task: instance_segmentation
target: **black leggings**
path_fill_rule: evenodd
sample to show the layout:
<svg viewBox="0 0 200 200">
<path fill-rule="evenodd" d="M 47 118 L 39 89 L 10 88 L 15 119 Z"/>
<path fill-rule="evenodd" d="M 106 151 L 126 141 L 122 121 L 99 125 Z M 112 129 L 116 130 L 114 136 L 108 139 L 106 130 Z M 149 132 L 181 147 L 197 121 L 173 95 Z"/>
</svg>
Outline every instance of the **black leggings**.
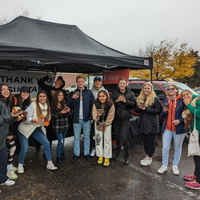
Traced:
<svg viewBox="0 0 200 200">
<path fill-rule="evenodd" d="M 155 146 L 156 140 L 155 142 L 156 136 L 156 134 L 145 134 L 141 133 L 142 137 L 143 145 L 146 155 L 149 155 L 147 156 L 152 157 L 155 151 Z"/>
<path fill-rule="evenodd" d="M 113 123 L 114 129 L 114 131 L 116 135 L 116 141 L 118 152 L 119 153 L 121 153 L 121 141 L 123 141 L 123 144 L 125 152 L 125 157 L 129 157 L 129 119 L 115 119 Z"/>
<path fill-rule="evenodd" d="M 200 156 L 194 156 L 195 169 L 194 174 L 196 176 L 196 180 L 200 185 Z M 200 144 L 200 139 L 199 142 Z"/>
</svg>

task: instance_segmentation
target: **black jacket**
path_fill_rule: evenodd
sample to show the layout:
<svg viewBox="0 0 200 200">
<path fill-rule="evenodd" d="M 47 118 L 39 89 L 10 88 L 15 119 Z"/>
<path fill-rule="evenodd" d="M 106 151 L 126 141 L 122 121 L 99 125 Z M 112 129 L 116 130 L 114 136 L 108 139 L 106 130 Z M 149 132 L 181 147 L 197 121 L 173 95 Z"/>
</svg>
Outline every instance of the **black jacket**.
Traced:
<svg viewBox="0 0 200 200">
<path fill-rule="evenodd" d="M 103 115 L 100 116 L 99 121 L 99 122 L 103 122 L 104 121 L 105 122 L 108 116 L 109 111 L 113 104 L 112 100 L 111 102 L 110 100 L 110 107 L 106 102 L 105 105 L 104 111 Z M 98 101 L 94 103 L 97 109 L 101 109 L 101 103 L 102 102 Z"/>
<path fill-rule="evenodd" d="M 14 136 L 12 135 L 16 136 L 17 132 L 17 128 L 21 121 L 16 121 L 10 125 L 9 128 L 9 136 Z M 17 94 L 12 98 L 12 102 L 10 108 L 11 112 L 13 110 L 11 109 L 15 106 L 16 106 L 20 107 L 19 102 L 19 100 L 20 94 Z M 20 108 L 24 110 L 29 106 L 27 101 L 25 100 L 26 101 L 22 102 L 22 108 Z M 16 103 L 14 97 L 18 98 L 17 99 Z"/>
<path fill-rule="evenodd" d="M 154 102 L 155 103 L 151 106 L 146 107 L 146 109 L 145 110 L 139 109 L 138 105 L 137 107 L 136 105 L 135 110 L 138 113 L 140 113 L 139 118 L 140 118 L 139 127 L 139 132 L 146 134 L 158 134 L 159 132 L 159 116 L 157 116 L 161 113 L 162 109 L 161 103 L 158 97 L 155 97 Z"/>
<path fill-rule="evenodd" d="M 112 93 L 111 99 L 114 103 L 115 107 L 115 118 L 122 118 L 120 119 L 127 118 L 131 118 L 132 116 L 132 110 L 136 105 L 136 100 L 133 92 L 129 91 L 131 90 L 127 88 L 126 87 L 125 94 L 121 93 L 119 87 Z M 117 102 L 116 101 L 120 95 L 124 94 L 126 101 L 126 103 L 122 102 L 123 101 Z"/>
<path fill-rule="evenodd" d="M 4 100 L 3 103 L 0 99 L 0 150 L 6 147 L 6 139 L 9 133 L 9 127 L 10 123 L 14 122 L 15 120 L 15 118 L 13 118 L 10 112 L 10 107 L 7 107 L 6 103 Z"/>
<path fill-rule="evenodd" d="M 49 102 L 51 102 L 53 98 L 52 99 L 51 90 L 56 90 L 54 91 L 58 90 L 62 90 L 64 92 L 64 96 L 66 100 L 66 94 L 65 90 L 61 89 L 65 86 L 63 85 L 59 88 L 55 88 L 53 85 L 53 87 L 44 83 L 45 82 L 49 79 L 48 76 L 46 76 L 38 80 L 38 84 L 40 88 L 41 89 L 45 90 L 47 93 L 49 100 Z"/>
</svg>

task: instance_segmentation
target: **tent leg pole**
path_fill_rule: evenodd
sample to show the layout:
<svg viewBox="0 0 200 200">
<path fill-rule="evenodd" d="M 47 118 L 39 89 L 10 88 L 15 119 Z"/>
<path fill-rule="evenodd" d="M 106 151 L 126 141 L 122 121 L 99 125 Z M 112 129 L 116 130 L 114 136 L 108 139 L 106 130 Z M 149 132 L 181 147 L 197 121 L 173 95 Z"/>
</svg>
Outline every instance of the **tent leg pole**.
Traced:
<svg viewBox="0 0 200 200">
<path fill-rule="evenodd" d="M 151 68 L 151 84 L 153 81 L 153 75 L 152 77 L 153 72 Z"/>
<path fill-rule="evenodd" d="M 90 79 L 89 78 L 89 73 L 88 76 L 88 90 L 89 88 L 89 83 Z"/>
</svg>

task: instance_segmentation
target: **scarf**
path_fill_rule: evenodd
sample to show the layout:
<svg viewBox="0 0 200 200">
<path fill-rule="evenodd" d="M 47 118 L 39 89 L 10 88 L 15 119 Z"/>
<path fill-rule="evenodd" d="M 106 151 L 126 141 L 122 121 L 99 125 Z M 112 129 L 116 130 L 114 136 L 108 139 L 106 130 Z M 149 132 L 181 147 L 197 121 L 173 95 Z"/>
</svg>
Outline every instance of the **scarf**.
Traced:
<svg viewBox="0 0 200 200">
<path fill-rule="evenodd" d="M 43 115 L 47 116 L 48 107 L 46 103 L 44 103 L 44 105 L 39 102 L 39 106 L 41 110 L 42 114 L 45 114 Z"/>
<path fill-rule="evenodd" d="M 182 115 L 183 120 L 184 118 L 185 128 L 185 129 L 189 128 L 191 126 L 191 122 L 193 118 L 193 115 L 187 107 L 186 106 L 183 110 Z M 191 104 L 195 109 L 196 107 L 196 101 L 200 99 L 199 97 L 194 98 L 191 102 Z"/>
</svg>

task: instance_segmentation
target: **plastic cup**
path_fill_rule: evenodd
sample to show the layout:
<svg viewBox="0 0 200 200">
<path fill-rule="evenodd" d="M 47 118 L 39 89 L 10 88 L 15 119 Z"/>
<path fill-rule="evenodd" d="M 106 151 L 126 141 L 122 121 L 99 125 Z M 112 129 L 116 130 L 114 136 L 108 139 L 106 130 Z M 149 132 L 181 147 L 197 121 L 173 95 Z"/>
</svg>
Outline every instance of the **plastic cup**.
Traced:
<svg viewBox="0 0 200 200">
<path fill-rule="evenodd" d="M 28 112 L 26 111 L 24 111 L 23 114 L 26 119 L 28 116 Z"/>
<path fill-rule="evenodd" d="M 164 106 L 167 108 L 165 109 L 169 109 L 169 103 L 164 103 Z"/>
<path fill-rule="evenodd" d="M 78 98 L 79 96 L 79 91 L 76 91 L 75 93 L 77 96 Z"/>
<path fill-rule="evenodd" d="M 144 107 L 145 107 L 145 102 L 140 102 L 141 106 Z"/>
<path fill-rule="evenodd" d="M 103 110 L 102 109 L 98 109 L 98 110 L 100 117 L 103 113 Z"/>
</svg>

